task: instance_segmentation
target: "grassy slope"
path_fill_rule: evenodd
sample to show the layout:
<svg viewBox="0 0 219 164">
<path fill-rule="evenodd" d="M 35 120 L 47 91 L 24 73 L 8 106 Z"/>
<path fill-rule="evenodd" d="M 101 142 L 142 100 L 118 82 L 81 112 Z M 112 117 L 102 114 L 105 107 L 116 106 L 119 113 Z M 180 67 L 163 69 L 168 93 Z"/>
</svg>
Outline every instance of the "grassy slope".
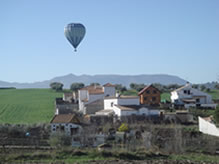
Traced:
<svg viewBox="0 0 219 164">
<path fill-rule="evenodd" d="M 49 122 L 51 119 L 54 113 L 54 101 L 56 97 L 61 97 L 63 93 L 58 93 L 49 89 L 7 89 L 5 90 L 0 90 L 0 123 L 42 123 Z"/>
<path fill-rule="evenodd" d="M 211 95 L 212 97 L 212 99 L 219 99 L 219 90 L 212 90 L 209 92 L 205 92 Z"/>
</svg>

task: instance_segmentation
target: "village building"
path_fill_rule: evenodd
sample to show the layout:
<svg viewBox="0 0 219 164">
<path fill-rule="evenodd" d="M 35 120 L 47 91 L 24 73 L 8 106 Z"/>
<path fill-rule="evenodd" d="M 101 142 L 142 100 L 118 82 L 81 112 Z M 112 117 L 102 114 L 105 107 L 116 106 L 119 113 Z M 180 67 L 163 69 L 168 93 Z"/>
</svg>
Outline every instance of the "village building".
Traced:
<svg viewBox="0 0 219 164">
<path fill-rule="evenodd" d="M 96 114 L 101 115 L 111 115 L 113 114 L 119 118 L 124 117 L 122 116 L 140 115 L 151 116 L 158 115 L 156 116 L 160 115 L 160 110 L 149 107 L 150 106 L 141 105 L 139 101 L 139 97 L 137 96 L 118 96 L 116 97 L 105 97 L 104 102 L 104 110 L 102 110 L 96 113 Z"/>
<path fill-rule="evenodd" d="M 70 101 L 64 101 L 63 98 L 56 98 L 55 101 L 55 115 L 64 114 L 74 113 L 78 111 L 79 107 L 78 108 L 78 103 L 76 103 L 73 101 L 74 102 Z"/>
<path fill-rule="evenodd" d="M 50 123 L 51 125 L 51 131 L 52 133 L 61 132 L 66 134 L 67 135 L 74 136 L 80 134 L 81 130 L 82 132 L 82 127 L 81 127 L 79 118 L 74 114 L 61 114 L 59 115 L 54 115 Z"/>
<path fill-rule="evenodd" d="M 141 90 L 138 94 L 140 98 L 140 104 L 148 105 L 153 106 L 159 106 L 161 97 L 161 93 L 157 88 L 152 85 L 148 85 L 150 86 L 147 86 Z"/>
<path fill-rule="evenodd" d="M 105 97 L 111 96 L 115 96 L 116 91 L 115 90 L 115 85 L 113 85 L 109 83 L 106 84 L 102 86 L 95 85 L 93 86 L 88 86 L 83 88 L 78 91 L 79 107 L 79 111 L 83 113 L 84 114 L 93 114 L 98 111 L 102 109 L 103 109 L 103 101 Z"/>
<path fill-rule="evenodd" d="M 186 85 L 171 92 L 171 99 L 172 103 L 176 106 L 184 106 L 185 108 L 194 107 L 203 107 L 212 108 L 216 108 L 216 104 L 213 103 L 211 95 L 208 94 L 197 89 L 191 87 L 193 86 L 189 83 L 186 84 Z"/>
</svg>

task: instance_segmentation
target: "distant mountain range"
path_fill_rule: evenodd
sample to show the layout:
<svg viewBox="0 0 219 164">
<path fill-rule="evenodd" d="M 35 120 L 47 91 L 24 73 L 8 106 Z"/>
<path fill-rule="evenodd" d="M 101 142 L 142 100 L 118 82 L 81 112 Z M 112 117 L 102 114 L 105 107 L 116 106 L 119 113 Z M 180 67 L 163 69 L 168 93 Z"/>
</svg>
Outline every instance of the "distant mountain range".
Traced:
<svg viewBox="0 0 219 164">
<path fill-rule="evenodd" d="M 70 85 L 75 82 L 81 82 L 87 85 L 94 82 L 97 82 L 101 84 L 104 84 L 109 82 L 113 84 L 121 84 L 127 87 L 129 87 L 130 82 L 131 83 L 139 83 L 137 84 L 144 83 L 144 84 L 159 83 L 164 85 L 173 84 L 177 84 L 182 85 L 186 83 L 186 81 L 176 76 L 170 75 L 161 74 L 149 75 L 79 75 L 79 76 L 72 74 L 68 74 L 68 75 L 56 77 L 50 80 L 42 81 L 43 82 L 25 83 L 15 83 L 17 82 L 12 83 L 3 81 L 0 81 L 0 87 L 6 87 L 27 88 L 49 88 L 50 83 L 53 82 L 60 82 L 64 84 L 64 88 L 70 88 Z"/>
</svg>

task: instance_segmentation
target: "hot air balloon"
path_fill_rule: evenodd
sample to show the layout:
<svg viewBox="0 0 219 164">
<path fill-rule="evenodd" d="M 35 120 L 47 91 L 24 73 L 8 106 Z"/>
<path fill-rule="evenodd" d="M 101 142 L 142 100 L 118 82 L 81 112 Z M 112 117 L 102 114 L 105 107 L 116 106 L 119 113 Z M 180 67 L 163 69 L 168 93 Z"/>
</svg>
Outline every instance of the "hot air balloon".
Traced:
<svg viewBox="0 0 219 164">
<path fill-rule="evenodd" d="M 79 23 L 72 23 L 68 24 L 64 29 L 64 32 L 65 36 L 71 44 L 75 49 L 76 52 L 77 50 L 77 48 L 80 43 L 83 39 L 85 35 L 86 30 L 84 26 L 85 25 L 83 25 Z"/>
</svg>

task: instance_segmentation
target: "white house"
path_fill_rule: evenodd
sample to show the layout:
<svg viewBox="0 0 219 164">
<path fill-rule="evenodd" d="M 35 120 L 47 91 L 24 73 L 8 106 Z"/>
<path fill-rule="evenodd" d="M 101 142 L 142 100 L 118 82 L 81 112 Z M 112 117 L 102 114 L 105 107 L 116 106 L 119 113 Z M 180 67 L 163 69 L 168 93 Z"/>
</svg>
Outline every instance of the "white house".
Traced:
<svg viewBox="0 0 219 164">
<path fill-rule="evenodd" d="M 171 101 L 176 105 L 181 105 L 185 107 L 186 108 L 199 106 L 203 107 L 207 107 L 216 108 L 216 104 L 213 103 L 211 95 L 208 94 L 197 89 L 193 88 L 192 87 L 190 83 L 187 83 L 186 85 L 171 92 Z"/>
<path fill-rule="evenodd" d="M 217 127 L 216 126 L 212 121 L 212 118 L 211 117 L 203 118 L 199 117 L 198 120 L 199 118 L 199 131 L 205 134 L 211 135 L 219 137 L 219 128 Z"/>
<path fill-rule="evenodd" d="M 88 86 L 83 88 L 78 91 L 79 105 L 79 112 L 80 110 L 83 114 L 87 114 L 87 113 L 86 109 L 88 105 L 98 100 L 103 100 L 105 96 L 106 97 L 111 96 L 115 96 L 116 91 L 115 90 L 115 85 L 113 85 L 109 83 L 106 84 L 102 86 Z M 91 114 L 97 112 L 95 111 L 92 112 L 92 111 L 88 113 Z"/>
<path fill-rule="evenodd" d="M 104 115 L 115 113 L 114 114 L 119 117 L 125 116 L 136 115 L 142 115 L 149 116 L 156 115 L 160 115 L 160 110 L 158 109 L 153 109 L 149 107 L 144 105 L 140 105 L 139 97 L 137 96 L 119 96 L 117 97 L 105 97 L 104 102 L 104 109 L 101 113 L 104 113 Z M 100 114 L 100 112 L 99 113 L 97 113 L 95 114 Z M 103 111 L 108 111 L 106 112 Z M 113 111 L 111 112 L 109 111 Z"/>
</svg>

